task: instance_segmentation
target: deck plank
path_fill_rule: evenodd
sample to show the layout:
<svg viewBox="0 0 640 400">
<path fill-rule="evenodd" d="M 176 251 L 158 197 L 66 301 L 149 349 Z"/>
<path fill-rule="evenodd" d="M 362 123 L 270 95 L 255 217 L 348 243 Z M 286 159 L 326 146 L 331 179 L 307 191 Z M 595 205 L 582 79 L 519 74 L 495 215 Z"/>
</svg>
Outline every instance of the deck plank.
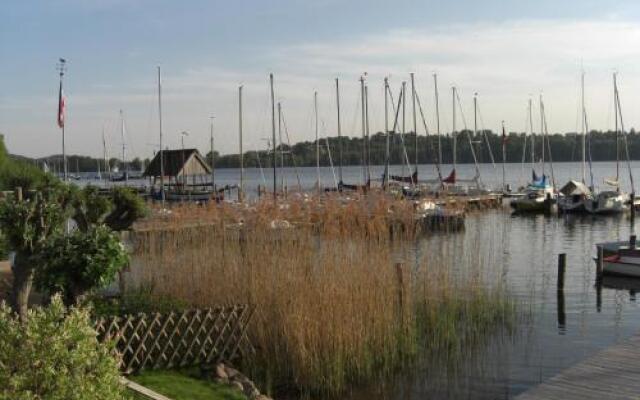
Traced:
<svg viewBox="0 0 640 400">
<path fill-rule="evenodd" d="M 519 400 L 532 400 L 561 399 L 567 400 L 580 399 L 586 400 L 593 399 L 640 399 L 640 333 L 629 339 L 610 347 L 587 359 L 567 369 L 516 397 Z"/>
</svg>

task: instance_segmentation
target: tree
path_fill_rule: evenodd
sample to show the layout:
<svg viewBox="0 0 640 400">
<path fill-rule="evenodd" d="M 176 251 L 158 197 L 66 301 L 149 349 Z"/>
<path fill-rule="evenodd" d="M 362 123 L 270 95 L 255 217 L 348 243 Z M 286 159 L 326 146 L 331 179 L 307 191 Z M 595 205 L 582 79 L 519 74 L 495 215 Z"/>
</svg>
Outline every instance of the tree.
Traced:
<svg viewBox="0 0 640 400">
<path fill-rule="evenodd" d="M 0 203 L 0 226 L 9 246 L 16 253 L 12 267 L 13 273 L 13 284 L 11 300 L 13 309 L 22 319 L 26 317 L 29 297 L 37 264 L 37 256 L 42 248 L 53 235 L 61 233 L 69 212 L 63 206 L 64 202 L 58 190 L 44 190 L 33 194 L 23 199 L 20 191 L 17 191 L 16 199 L 6 199 Z"/>
<path fill-rule="evenodd" d="M 113 400 L 124 398 L 124 389 L 119 381 L 120 376 L 116 359 L 112 355 L 112 345 L 98 343 L 90 318 L 89 310 L 78 308 L 65 309 L 60 297 L 53 297 L 51 305 L 45 308 L 37 308 L 29 312 L 23 322 L 16 318 L 4 304 L 0 304 L 0 400 L 80 400 L 84 399 Z"/>
<path fill-rule="evenodd" d="M 78 229 L 67 235 L 56 235 L 46 242 L 42 247 L 38 255 L 38 261 L 39 267 L 36 271 L 35 278 L 36 287 L 41 291 L 48 294 L 61 293 L 67 305 L 73 305 L 92 289 L 104 287 L 113 282 L 118 273 L 128 262 L 128 253 L 117 235 L 107 227 L 103 225 L 89 227 L 86 231 Z"/>
</svg>

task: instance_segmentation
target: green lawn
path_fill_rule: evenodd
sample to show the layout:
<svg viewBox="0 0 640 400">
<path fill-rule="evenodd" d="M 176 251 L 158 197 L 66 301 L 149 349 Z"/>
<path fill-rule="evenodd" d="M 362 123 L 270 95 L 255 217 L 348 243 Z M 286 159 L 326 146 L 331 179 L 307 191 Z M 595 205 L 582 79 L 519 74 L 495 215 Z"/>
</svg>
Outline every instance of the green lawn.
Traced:
<svg viewBox="0 0 640 400">
<path fill-rule="evenodd" d="M 166 396 L 173 400 L 246 400 L 246 397 L 239 391 L 224 385 L 220 385 L 197 378 L 185 371 L 164 371 L 147 371 L 135 376 L 131 376 L 128 378 L 158 393 Z M 145 399 L 137 396 L 133 399 Z"/>
</svg>

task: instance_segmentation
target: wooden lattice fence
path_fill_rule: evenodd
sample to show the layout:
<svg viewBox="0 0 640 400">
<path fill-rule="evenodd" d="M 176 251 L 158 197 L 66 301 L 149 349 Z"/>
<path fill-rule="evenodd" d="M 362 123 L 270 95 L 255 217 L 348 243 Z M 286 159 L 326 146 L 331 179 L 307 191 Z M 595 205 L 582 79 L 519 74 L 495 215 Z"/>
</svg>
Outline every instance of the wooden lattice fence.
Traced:
<svg viewBox="0 0 640 400">
<path fill-rule="evenodd" d="M 244 305 L 237 305 L 204 309 L 197 309 L 180 312 L 141 314 L 121 317 L 117 316 L 101 318 L 95 322 L 99 340 L 114 340 L 116 349 L 120 355 L 121 370 L 127 374 L 146 368 L 166 368 L 192 366 L 202 363 L 213 363 L 223 361 L 231 361 L 239 357 L 245 357 L 255 353 L 246 333 L 253 311 L 251 307 Z"/>
</svg>

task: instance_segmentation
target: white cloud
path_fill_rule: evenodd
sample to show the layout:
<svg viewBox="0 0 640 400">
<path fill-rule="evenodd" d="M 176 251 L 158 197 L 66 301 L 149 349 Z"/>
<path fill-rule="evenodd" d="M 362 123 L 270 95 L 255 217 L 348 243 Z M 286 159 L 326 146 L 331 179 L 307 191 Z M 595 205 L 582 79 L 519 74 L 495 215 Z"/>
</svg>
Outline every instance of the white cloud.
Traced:
<svg viewBox="0 0 640 400">
<path fill-rule="evenodd" d="M 512 21 L 499 24 L 448 25 L 420 30 L 392 30 L 375 35 L 354 37 L 334 41 L 284 45 L 278 48 L 255 49 L 252 65 L 238 65 L 237 69 L 221 68 L 215 59 L 208 64 L 186 66 L 181 73 L 164 76 L 164 117 L 166 141 L 169 145 L 178 145 L 178 132 L 186 129 L 192 132 L 188 140 L 203 150 L 207 149 L 209 116 L 215 113 L 219 147 L 222 152 L 237 151 L 237 86 L 244 84 L 246 142 L 251 147 L 263 146 L 262 137 L 270 134 L 270 111 L 267 69 L 255 65 L 271 66 L 276 74 L 277 98 L 283 102 L 289 128 L 294 140 L 313 139 L 312 97 L 314 89 L 319 91 L 321 116 L 327 133 L 335 133 L 335 76 L 342 78 L 343 131 L 353 135 L 359 133 L 357 103 L 359 75 L 367 70 L 370 89 L 370 106 L 373 131 L 383 129 L 382 78 L 390 74 L 396 94 L 401 80 L 407 79 L 410 71 L 415 71 L 419 92 L 432 124 L 433 86 L 431 74 L 436 70 L 439 75 L 443 127 L 450 126 L 450 86 L 454 83 L 460 88 L 467 116 L 471 115 L 471 96 L 478 91 L 486 128 L 496 129 L 503 119 L 511 130 L 523 130 L 527 98 L 544 92 L 551 130 L 564 132 L 576 129 L 580 69 L 583 64 L 587 74 L 587 104 L 592 128 L 605 129 L 611 127 L 611 74 L 614 69 L 620 71 L 620 87 L 627 127 L 640 126 L 635 111 L 640 104 L 636 89 L 640 84 L 640 27 L 631 22 L 610 19 L 605 21 L 535 20 Z M 125 109 L 134 149 L 142 156 L 148 156 L 157 137 L 154 77 L 151 69 L 149 77 L 121 92 L 109 82 L 98 82 L 69 100 L 69 132 L 72 151 L 101 154 L 97 138 L 106 114 L 112 121 L 121 107 Z M 43 99 L 26 99 L 18 97 L 0 103 L 0 112 L 5 123 L 0 129 L 9 134 L 9 147 L 18 153 L 42 155 L 55 151 L 57 136 L 42 133 L 56 131 L 51 125 L 50 113 L 32 113 L 35 107 L 51 107 L 51 102 Z M 23 108 L 30 104 L 30 113 Z"/>
</svg>

